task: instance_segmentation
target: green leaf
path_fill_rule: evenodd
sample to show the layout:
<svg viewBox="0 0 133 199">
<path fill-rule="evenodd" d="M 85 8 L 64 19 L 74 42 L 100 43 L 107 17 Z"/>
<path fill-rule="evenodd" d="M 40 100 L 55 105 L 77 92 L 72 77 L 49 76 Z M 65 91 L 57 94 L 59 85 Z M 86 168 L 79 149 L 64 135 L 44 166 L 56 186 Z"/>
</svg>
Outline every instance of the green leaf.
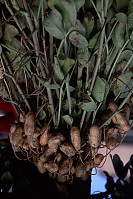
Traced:
<svg viewBox="0 0 133 199">
<path fill-rule="evenodd" d="M 19 10 L 19 6 L 21 8 L 23 8 L 22 0 L 11 0 L 11 3 L 14 9 Z M 18 6 L 17 7 L 17 5 L 18 5 Z"/>
<path fill-rule="evenodd" d="M 76 20 L 77 16 L 75 3 L 74 0 L 69 1 L 65 0 L 63 0 L 62 3 L 64 7 L 67 11 L 70 18 L 70 20 L 73 26 L 75 25 Z"/>
<path fill-rule="evenodd" d="M 58 61 L 60 65 L 62 71 L 65 76 L 66 76 L 70 69 L 75 63 L 75 60 L 73 59 L 71 59 L 65 56 L 66 55 L 61 55 L 58 59 Z"/>
<path fill-rule="evenodd" d="M 127 15 L 125 13 L 119 12 L 121 13 L 118 13 L 115 15 L 117 20 L 118 20 L 124 24 L 127 24 Z"/>
<path fill-rule="evenodd" d="M 46 116 L 46 114 L 44 110 L 42 110 L 40 118 L 40 120 L 44 120 Z"/>
<path fill-rule="evenodd" d="M 4 0 L 0 0 L 0 3 L 4 3 L 6 1 Z"/>
<path fill-rule="evenodd" d="M 86 31 L 84 25 L 77 19 L 75 24 L 74 27 L 78 32 L 84 36 L 86 35 Z"/>
<path fill-rule="evenodd" d="M 90 52 L 89 54 L 88 48 L 82 48 L 84 49 L 80 48 L 77 50 L 77 59 L 80 64 L 84 66 L 85 65 L 86 65 L 90 57 Z"/>
<path fill-rule="evenodd" d="M 10 24 L 6 23 L 4 26 L 4 31 L 2 40 L 4 44 L 11 43 L 14 37 L 18 36 L 19 34 L 19 33 L 15 26 L 14 26 Z"/>
<path fill-rule="evenodd" d="M 78 12 L 81 7 L 85 4 L 85 0 L 74 0 L 77 12 Z"/>
<path fill-rule="evenodd" d="M 116 64 L 116 65 L 115 69 L 116 73 L 121 73 L 121 72 L 126 64 L 127 63 L 123 60 L 119 62 Z"/>
<path fill-rule="evenodd" d="M 86 31 L 86 37 L 87 39 L 90 35 L 90 34 L 92 31 L 94 27 L 94 18 L 90 12 L 87 12 L 87 13 L 84 18 L 83 23 L 84 26 Z"/>
<path fill-rule="evenodd" d="M 48 5 L 52 10 L 54 6 L 58 11 L 59 11 L 62 16 L 64 22 L 68 25 L 72 24 L 71 23 L 71 22 L 68 10 L 66 9 L 62 3 L 64 2 L 60 0 L 48 0 Z M 66 6 L 68 7 L 69 5 L 70 4 L 66 2 Z"/>
<path fill-rule="evenodd" d="M 68 100 L 65 100 L 65 102 L 64 100 L 62 104 L 63 108 L 63 112 L 66 112 L 64 113 L 68 112 L 69 108 Z M 71 98 L 71 109 L 73 110 L 76 104 L 76 100 L 72 97 Z"/>
<path fill-rule="evenodd" d="M 89 41 L 88 46 L 90 49 L 94 48 L 98 39 L 100 32 L 96 33 Z"/>
<path fill-rule="evenodd" d="M 64 37 L 66 33 L 64 29 L 62 21 L 62 17 L 59 11 L 57 11 L 54 7 L 51 12 L 47 18 L 45 19 L 44 23 L 44 27 L 46 30 L 48 32 L 56 38 L 62 40 Z"/>
<path fill-rule="evenodd" d="M 115 15 L 116 14 L 114 8 L 113 10 L 113 6 L 109 9 L 108 9 L 106 17 L 109 22 Z"/>
<path fill-rule="evenodd" d="M 49 8 L 53 9 L 53 7 L 59 4 L 61 4 L 61 0 L 49 0 L 47 1 Z"/>
<path fill-rule="evenodd" d="M 133 11 L 127 18 L 127 22 L 128 30 L 129 32 L 133 31 Z"/>
<path fill-rule="evenodd" d="M 124 60 L 125 62 L 129 62 L 128 61 L 132 55 L 133 54 L 132 50 L 124 50 L 121 54 L 118 60 L 118 63 Z M 133 69 L 133 58 L 129 65 L 130 69 L 132 67 Z"/>
<path fill-rule="evenodd" d="M 99 102 L 102 102 L 104 98 L 106 85 L 105 81 L 103 81 L 103 79 L 97 76 L 96 80 L 92 93 L 93 97 Z"/>
<path fill-rule="evenodd" d="M 60 82 L 61 84 L 64 78 L 64 75 L 59 64 L 57 57 L 54 57 L 54 64 L 53 69 L 56 82 L 60 84 Z"/>
<path fill-rule="evenodd" d="M 49 81 L 47 81 L 41 77 L 40 78 L 37 74 L 36 77 L 38 79 L 41 84 L 43 84 L 44 87 L 51 89 L 56 89 L 60 88 L 60 85 L 56 83 L 55 84 L 51 84 L 51 83 L 50 79 Z"/>
<path fill-rule="evenodd" d="M 103 106 L 106 102 L 106 100 L 110 90 L 110 87 L 108 83 L 105 79 L 102 78 L 103 82 L 104 80 L 105 86 L 105 91 L 103 100 L 102 105 Z"/>
<path fill-rule="evenodd" d="M 82 80 L 78 80 L 77 83 L 77 89 L 80 90 L 81 90 L 82 86 Z"/>
<path fill-rule="evenodd" d="M 119 91 L 116 80 L 111 86 L 111 90 L 112 90 L 115 96 L 117 96 L 119 93 Z"/>
<path fill-rule="evenodd" d="M 69 34 L 69 39 L 72 44 L 76 47 L 81 48 L 86 48 L 88 46 L 88 42 L 85 37 L 78 32 L 76 31 L 74 31 Z"/>
<path fill-rule="evenodd" d="M 75 87 L 69 85 L 70 92 L 73 92 L 75 89 Z"/>
<path fill-rule="evenodd" d="M 16 38 L 14 38 L 13 37 L 12 42 L 6 44 L 6 47 L 8 51 L 6 51 L 6 55 L 8 58 L 8 59 L 11 63 L 11 65 L 14 71 L 17 71 L 18 76 L 20 81 L 24 81 L 23 80 L 21 72 L 23 73 L 21 69 L 23 68 L 19 66 L 21 65 L 20 64 L 25 67 L 26 64 L 26 68 L 30 68 L 30 63 L 29 56 L 24 56 L 25 52 L 26 54 L 26 50 L 24 46 L 25 45 L 21 45 L 21 41 Z M 26 63 L 25 65 L 22 63 Z"/>
<path fill-rule="evenodd" d="M 114 32 L 113 33 L 112 37 L 114 45 L 118 48 L 122 48 L 123 45 L 125 41 L 125 28 L 126 26 L 121 22 L 119 22 L 119 23 L 116 27 Z"/>
<path fill-rule="evenodd" d="M 56 84 L 50 84 L 49 82 L 45 82 L 43 85 L 47 88 L 52 89 L 56 89 L 60 88 L 60 85 L 55 83 Z"/>
<path fill-rule="evenodd" d="M 129 92 L 133 87 L 133 82 L 131 78 L 130 81 L 128 85 L 125 89 L 123 89 L 120 87 L 121 88 L 121 92 L 120 93 L 119 88 L 117 84 L 117 81 L 115 81 L 111 87 L 112 90 L 115 96 L 118 96 L 116 95 L 120 94 L 119 98 L 125 98 L 129 93 Z"/>
<path fill-rule="evenodd" d="M 63 20 L 67 25 L 71 25 L 71 23 L 74 27 L 77 17 L 77 13 L 80 8 L 84 5 L 85 1 L 86 0 L 70 0 L 72 1 L 66 0 L 49 0 L 48 2 L 48 6 L 52 9 L 54 7 L 59 11 L 62 16 Z"/>
<path fill-rule="evenodd" d="M 123 93 L 128 86 L 131 80 L 132 74 L 132 72 L 126 71 L 126 72 L 120 75 L 117 80 L 117 86 L 119 90 L 119 92 Z"/>
<path fill-rule="evenodd" d="M 73 118 L 72 117 L 68 115 L 64 115 L 63 118 L 66 123 L 70 126 L 72 126 L 73 120 Z"/>
<path fill-rule="evenodd" d="M 129 0 L 116 0 L 117 7 L 119 11 L 123 11 L 127 10 L 128 6 Z"/>
<path fill-rule="evenodd" d="M 104 4 L 106 3 L 103 3 L 103 0 L 96 0 L 96 8 L 99 13 L 102 13 L 104 10 Z M 109 0 L 108 3 L 107 7 L 108 5 L 108 10 L 110 8 L 113 2 L 113 0 Z"/>
<path fill-rule="evenodd" d="M 82 109 L 87 112 L 91 112 L 95 110 L 96 108 L 96 104 L 92 98 L 90 96 L 90 100 L 92 101 L 88 102 L 83 102 L 79 103 L 79 105 L 81 108 Z"/>
<path fill-rule="evenodd" d="M 11 187 L 13 183 L 13 178 L 10 173 L 11 172 L 7 171 L 2 175 L 1 180 L 1 187 L 2 191 L 7 192 L 8 192 Z"/>
</svg>

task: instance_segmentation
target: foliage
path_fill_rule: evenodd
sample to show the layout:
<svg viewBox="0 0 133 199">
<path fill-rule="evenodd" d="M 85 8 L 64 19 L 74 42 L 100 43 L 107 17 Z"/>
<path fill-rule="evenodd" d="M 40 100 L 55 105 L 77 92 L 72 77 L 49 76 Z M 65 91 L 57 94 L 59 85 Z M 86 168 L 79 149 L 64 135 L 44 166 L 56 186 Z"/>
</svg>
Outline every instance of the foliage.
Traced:
<svg viewBox="0 0 133 199">
<path fill-rule="evenodd" d="M 10 1 L 1 1 L 2 16 L 2 20 L 0 28 L 1 46 L 1 62 L 3 69 L 2 74 L 4 83 L 1 84 L 1 88 L 7 91 L 8 97 L 16 106 L 18 112 L 26 113 L 28 109 L 34 109 L 37 115 L 42 119 L 41 114 L 46 114 L 44 121 L 49 121 L 52 116 L 53 124 L 57 129 L 61 123 L 61 116 L 66 121 L 68 127 L 77 121 L 81 121 L 82 115 L 80 108 L 88 113 L 98 112 L 102 105 L 106 104 L 106 101 L 113 92 L 114 96 L 119 101 L 120 98 L 124 99 L 128 94 L 132 88 L 132 67 L 133 63 L 132 52 L 132 33 L 133 29 L 132 18 L 132 11 L 130 8 L 131 1 L 122 1 L 121 5 L 118 1 L 108 1 L 110 2 L 99 1 L 87 3 L 87 1 L 71 0 L 73 1 L 62 0 L 58 1 L 54 0 L 50 1 L 18 1 L 14 0 Z M 63 112 L 63 105 L 67 99 L 69 103 L 68 112 Z M 72 111 L 72 98 L 77 102 Z M 85 102 L 86 96 L 91 102 Z M 10 85 L 9 81 L 14 83 Z"/>
<path fill-rule="evenodd" d="M 89 0 L 91 1 L 83 0 L 32 0 L 28 1 L 24 0 L 0 0 L 1 9 L 0 28 L 0 64 L 2 67 L 0 71 L 0 94 L 2 98 L 11 102 L 15 107 L 18 114 L 21 113 L 25 115 L 29 110 L 33 110 L 36 116 L 37 125 L 42 127 L 44 123 L 49 123 L 52 129 L 59 129 L 63 127 L 63 129 L 70 130 L 71 125 L 75 124 L 79 127 L 83 134 L 92 124 L 97 122 L 102 128 L 103 124 L 99 116 L 107 107 L 108 103 L 111 99 L 119 105 L 117 109 L 122 109 L 126 102 L 131 109 L 132 105 L 129 99 L 132 94 L 133 86 L 133 14 L 133 0 Z M 3 177 L 3 181 L 9 176 L 9 185 L 12 181 L 11 173 L 7 172 Z M 129 123 L 132 123 L 132 117 Z"/>
</svg>

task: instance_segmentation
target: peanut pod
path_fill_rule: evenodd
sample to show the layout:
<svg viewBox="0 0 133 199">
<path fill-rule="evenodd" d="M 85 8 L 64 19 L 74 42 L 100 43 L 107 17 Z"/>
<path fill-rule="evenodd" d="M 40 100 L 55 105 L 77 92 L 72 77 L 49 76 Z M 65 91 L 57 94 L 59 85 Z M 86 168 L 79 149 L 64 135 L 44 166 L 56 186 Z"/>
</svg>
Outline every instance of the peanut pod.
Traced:
<svg viewBox="0 0 133 199">
<path fill-rule="evenodd" d="M 45 124 L 40 133 L 41 134 L 40 139 L 40 144 L 43 146 L 47 145 L 48 141 L 49 134 L 50 128 L 51 127 L 47 125 L 49 124 Z"/>
<path fill-rule="evenodd" d="M 71 144 L 67 142 L 63 142 L 60 146 L 60 150 L 66 155 L 69 157 L 71 157 L 75 155 L 75 150 Z"/>
<path fill-rule="evenodd" d="M 24 131 L 27 136 L 32 136 L 35 130 L 35 117 L 34 113 L 30 111 L 30 112 L 27 113 L 25 117 L 24 127 Z"/>
<path fill-rule="evenodd" d="M 120 112 L 121 113 L 117 113 L 112 119 L 112 122 L 114 118 L 115 119 L 115 123 L 120 125 L 120 127 L 122 130 L 128 132 L 126 131 L 130 130 L 130 126 L 128 122 L 125 118 L 123 114 Z M 109 104 L 109 108 L 112 112 L 113 114 L 117 109 L 118 107 L 117 106 L 114 102 L 110 102 Z"/>
<path fill-rule="evenodd" d="M 94 158 L 94 166 L 97 167 L 100 165 L 104 158 L 104 155 L 102 154 L 97 154 Z"/>
<path fill-rule="evenodd" d="M 50 149 L 54 152 L 57 152 L 58 146 L 59 146 L 61 142 L 65 140 L 64 136 L 60 133 L 58 133 L 55 135 L 50 136 L 50 138 L 48 140 L 48 145 Z"/>
<path fill-rule="evenodd" d="M 86 169 L 84 165 L 80 162 L 76 165 L 75 171 L 76 177 L 81 177 L 85 175 L 86 173 Z"/>
<path fill-rule="evenodd" d="M 70 134 L 71 138 L 71 142 L 73 145 L 76 151 L 79 151 L 81 148 L 81 142 L 80 131 L 78 127 L 74 126 L 71 128 Z"/>
<path fill-rule="evenodd" d="M 97 148 L 99 146 L 100 142 L 100 137 L 101 139 L 100 132 L 98 125 L 95 124 L 91 126 L 90 129 L 89 133 L 88 138 L 89 143 L 92 148 Z"/>
<path fill-rule="evenodd" d="M 44 168 L 43 163 L 40 159 L 37 163 L 37 165 L 36 165 L 39 172 L 43 174 L 44 173 L 47 171 L 45 167 Z"/>
<path fill-rule="evenodd" d="M 52 161 L 48 161 L 50 162 L 45 162 L 43 165 L 45 169 L 46 169 L 50 172 L 52 173 L 56 173 L 58 171 L 58 167 L 57 164 Z"/>
<path fill-rule="evenodd" d="M 65 158 L 62 163 L 59 169 L 59 174 L 62 175 L 69 173 L 73 163 L 73 159 L 71 158 Z"/>
</svg>

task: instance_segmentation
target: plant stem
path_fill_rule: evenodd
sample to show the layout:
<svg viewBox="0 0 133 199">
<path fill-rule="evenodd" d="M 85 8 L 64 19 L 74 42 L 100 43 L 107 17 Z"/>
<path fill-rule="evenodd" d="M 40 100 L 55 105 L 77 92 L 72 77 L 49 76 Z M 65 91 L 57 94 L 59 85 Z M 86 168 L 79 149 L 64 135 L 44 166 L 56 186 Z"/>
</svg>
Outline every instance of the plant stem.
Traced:
<svg viewBox="0 0 133 199">
<path fill-rule="evenodd" d="M 77 75 L 77 80 L 81 80 L 82 78 L 82 74 L 83 68 L 79 66 L 78 68 Z"/>
<path fill-rule="evenodd" d="M 119 111 L 125 104 L 130 97 L 133 93 L 133 86 L 132 88 L 126 97 L 125 99 L 124 97 L 124 99 L 118 108 Z"/>
<path fill-rule="evenodd" d="M 105 5 L 105 10 L 103 6 L 103 0 L 102 3 L 101 1 L 103 10 L 101 15 L 100 17 L 93 1 L 91 0 L 91 2 L 95 9 L 98 15 L 101 22 L 101 29 L 102 27 L 100 38 L 100 42 L 99 47 L 98 54 L 95 67 L 93 72 L 92 79 L 90 87 L 90 93 L 92 92 L 93 88 L 96 78 L 98 70 L 100 65 L 102 52 L 103 48 L 104 37 L 105 33 L 105 18 L 107 13 L 108 1 L 109 0 L 106 0 Z"/>
<path fill-rule="evenodd" d="M 31 19 L 30 13 L 26 0 L 22 0 L 24 8 L 26 12 L 25 16 L 31 32 L 32 34 L 33 41 L 37 57 L 39 58 L 38 62 L 40 67 L 41 72 L 44 79 L 46 78 L 46 76 L 42 62 L 41 58 L 39 54 L 40 50 L 39 41 L 38 42 L 37 31 L 36 33 L 34 25 Z"/>
<path fill-rule="evenodd" d="M 71 107 L 71 99 L 69 85 L 69 73 L 66 78 L 66 85 L 67 93 L 68 105 L 69 111 L 69 115 L 71 115 L 72 108 Z"/>
<path fill-rule="evenodd" d="M 102 23 L 102 19 L 97 9 L 95 4 L 94 4 L 93 0 L 90 0 L 92 5 L 93 5 L 94 8 L 97 14 L 100 21 L 100 23 Z"/>
<path fill-rule="evenodd" d="M 102 50 L 103 52 L 103 46 L 105 31 L 105 18 L 107 13 L 108 1 L 108 0 L 105 3 L 105 9 L 103 6 L 104 5 L 102 0 L 102 3 L 101 1 L 103 9 L 101 16 L 100 15 L 93 1 L 91 0 L 91 2 L 97 13 L 101 24 L 101 28 L 100 41 L 99 47 L 98 54 L 95 67 L 94 68 L 93 75 L 92 73 L 92 78 L 90 86 L 90 93 L 89 93 L 90 95 L 93 89 L 94 85 L 97 75 L 101 60 Z M 84 111 L 82 116 L 81 118 L 80 127 L 81 125 L 80 129 L 82 127 L 83 123 L 86 113 L 86 111 Z"/>
<path fill-rule="evenodd" d="M 118 52 L 118 48 L 114 47 L 111 54 L 110 58 L 108 59 L 104 73 L 105 78 L 107 78 L 107 76 L 111 67 L 112 64 Z"/>
<path fill-rule="evenodd" d="M 83 112 L 80 123 L 80 131 L 82 129 L 83 123 L 86 115 L 86 111 L 83 111 Z"/>
<path fill-rule="evenodd" d="M 46 87 L 48 96 L 50 107 L 51 113 L 53 118 L 53 122 L 54 126 L 56 126 L 57 120 L 55 115 L 54 106 L 52 94 L 51 89 L 47 88 Z M 45 38 L 45 32 L 43 28 L 43 41 L 44 55 L 45 64 L 47 69 L 47 73 L 49 73 L 48 62 L 46 53 Z M 49 58 L 53 59 L 51 58 L 54 56 L 50 55 L 53 56 Z"/>
<path fill-rule="evenodd" d="M 13 76 L 12 71 L 7 60 L 5 55 L 3 54 L 5 53 L 2 53 L 2 57 L 5 63 L 8 67 L 8 69 L 10 76 L 12 79 L 12 80 L 16 86 L 20 94 L 23 99 L 29 110 L 31 110 L 31 108 L 26 98 L 25 97 L 25 96 L 22 91 L 18 84 Z"/>
<path fill-rule="evenodd" d="M 123 110 L 118 110 L 110 116 L 103 124 L 99 127 L 100 129 L 106 125 L 106 123 L 107 123 L 118 113 L 122 111 Z"/>
<path fill-rule="evenodd" d="M 49 103 L 50 108 L 53 119 L 53 123 L 55 127 L 56 125 L 56 119 L 55 115 L 54 106 L 52 95 L 51 89 L 47 88 L 47 91 Z"/>
<path fill-rule="evenodd" d="M 94 125 L 95 118 L 97 113 L 99 109 L 102 104 L 102 102 L 100 102 L 97 108 L 93 113 L 92 125 L 93 123 Z"/>
<path fill-rule="evenodd" d="M 61 110 L 61 106 L 62 102 L 61 104 L 62 100 L 62 94 L 64 83 L 64 82 L 63 80 L 61 87 L 60 86 L 60 91 L 59 104 L 58 116 L 57 125 L 58 128 L 60 121 Z"/>
<path fill-rule="evenodd" d="M 31 19 L 30 13 L 28 7 L 26 0 L 22 0 L 24 8 L 25 9 L 27 13 L 25 15 L 27 22 L 29 26 L 30 30 L 31 31 L 34 44 L 36 52 L 36 54 L 39 59 L 39 64 L 42 75 L 45 80 L 46 78 L 46 74 L 44 70 L 43 64 L 42 63 L 42 59 L 41 59 L 39 54 L 40 52 L 40 48 L 38 39 L 36 31 L 34 29 L 34 25 Z M 54 105 L 53 101 L 52 94 L 51 90 L 48 87 L 47 89 L 47 93 L 49 101 L 50 108 L 53 120 L 54 127 L 56 125 L 55 114 L 54 109 Z"/>
<path fill-rule="evenodd" d="M 105 30 L 105 24 L 101 32 L 100 38 L 100 42 L 99 47 L 98 54 L 95 67 L 93 72 L 92 79 L 90 87 L 90 94 L 92 92 L 93 88 L 97 75 L 100 63 L 101 59 L 103 45 Z"/>
<path fill-rule="evenodd" d="M 61 40 L 57 53 L 57 58 L 59 56 L 61 49 L 62 48 L 65 41 L 67 37 L 70 33 L 71 32 L 75 30 L 73 27 L 71 27 L 66 34 L 64 39 Z"/>
<path fill-rule="evenodd" d="M 118 19 L 112 28 L 110 32 L 106 41 L 105 40 L 105 45 L 108 43 L 112 36 L 112 34 L 115 28 L 118 23 Z M 104 48 L 105 48 L 105 47 L 104 46 Z"/>
<path fill-rule="evenodd" d="M 26 39 L 28 42 L 29 40 L 29 42 L 33 47 L 33 42 L 30 40 L 21 26 L 15 15 L 10 6 L 9 6 L 7 1 L 5 1 L 5 4 L 8 10 L 12 16 L 18 27 Z"/>
<path fill-rule="evenodd" d="M 15 102 L 13 102 L 12 96 L 7 82 L 6 79 L 5 77 L 4 79 L 2 74 L 0 74 L 1 75 L 1 79 L 2 77 L 5 85 L 5 89 L 7 89 L 8 93 L 8 95 L 12 104 L 15 104 Z M 8 78 L 7 81 L 8 80 L 12 90 L 12 92 L 16 100 L 17 101 L 18 101 L 18 97 L 15 89 L 13 83 L 10 78 L 6 77 Z M 5 74 L 6 71 L 3 60 L 0 54 L 1 63 Z"/>
<path fill-rule="evenodd" d="M 49 53 L 51 64 L 53 63 L 53 36 L 51 35 L 49 35 L 49 46 L 50 48 Z"/>
<path fill-rule="evenodd" d="M 54 105 L 52 95 L 51 89 L 49 89 L 47 88 L 48 97 L 51 103 L 51 110 L 53 117 L 54 126 L 56 126 L 57 122 L 57 121 L 54 110 Z M 50 62 L 52 65 L 54 57 L 53 54 L 54 56 L 53 47 L 53 36 L 51 35 L 49 35 L 49 44 L 50 52 L 49 50 Z M 58 93 L 58 90 L 57 92 L 58 89 L 56 89 L 56 93 Z"/>
<path fill-rule="evenodd" d="M 110 79 L 115 67 L 120 56 L 122 52 L 130 40 L 128 39 L 123 46 L 119 51 L 119 52 L 112 67 L 108 77 L 108 81 L 107 79 L 108 83 Z"/>
<path fill-rule="evenodd" d="M 122 71 L 122 73 L 125 71 L 131 62 L 133 58 L 133 53 L 132 55 L 124 67 Z"/>
<path fill-rule="evenodd" d="M 53 99 L 51 89 L 47 88 L 48 99 L 49 99 L 50 104 L 50 108 L 53 119 L 53 123 L 55 127 L 57 124 L 57 119 L 55 113 Z M 43 42 L 44 56 L 45 64 L 47 69 L 47 73 L 49 73 L 48 63 L 46 51 L 45 35 L 45 31 L 43 27 Z M 49 39 L 50 43 L 50 62 L 53 63 L 53 38 L 50 34 L 49 38 L 50 37 Z M 42 24 L 44 24 L 44 10 L 43 10 L 44 8 L 42 7 Z M 59 91 L 60 90 L 56 89 L 57 98 L 59 98 Z M 55 80 L 53 80 L 54 82 L 55 84 Z"/>
<path fill-rule="evenodd" d="M 10 78 L 8 78 L 9 83 L 11 87 L 12 93 L 14 97 L 16 100 L 17 102 L 19 100 L 17 94 L 16 89 L 15 91 L 14 85 Z M 11 101 L 13 101 L 12 98 L 10 90 L 7 83 L 5 79 L 4 78 L 4 82 L 8 91 Z M 1 61 L 2 67 L 3 65 L 4 72 L 6 72 L 6 70 L 4 66 L 3 59 L 2 61 L 2 57 L 0 54 Z"/>
</svg>

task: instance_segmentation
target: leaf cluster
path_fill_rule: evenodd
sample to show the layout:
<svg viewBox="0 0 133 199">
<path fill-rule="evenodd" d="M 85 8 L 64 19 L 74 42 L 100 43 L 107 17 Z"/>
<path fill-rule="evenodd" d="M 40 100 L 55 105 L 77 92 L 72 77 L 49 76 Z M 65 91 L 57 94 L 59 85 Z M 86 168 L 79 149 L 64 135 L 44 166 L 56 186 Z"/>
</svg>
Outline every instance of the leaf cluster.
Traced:
<svg viewBox="0 0 133 199">
<path fill-rule="evenodd" d="M 98 114 L 111 97 L 120 102 L 125 98 L 128 100 L 133 84 L 132 77 L 133 67 L 132 42 L 133 20 L 132 0 L 127 1 L 123 0 L 121 4 L 117 1 L 104 1 L 98 0 L 89 2 L 84 0 L 71 0 L 73 1 L 64 0 L 26 1 L 16 0 L 8 1 L 1 1 L 2 15 L 2 19 L 0 27 L 0 59 L 3 70 L 0 72 L 1 78 L 1 84 L 0 89 L 5 92 L 4 98 L 9 99 L 16 107 L 17 111 L 24 114 L 29 110 L 34 109 L 39 120 L 48 121 L 53 119 L 53 125 L 57 128 L 61 125 L 65 125 L 68 127 L 79 121 L 81 129 L 85 121 L 87 125 L 89 116 L 91 116 L 90 122 L 93 123 L 98 119 Z"/>
</svg>

